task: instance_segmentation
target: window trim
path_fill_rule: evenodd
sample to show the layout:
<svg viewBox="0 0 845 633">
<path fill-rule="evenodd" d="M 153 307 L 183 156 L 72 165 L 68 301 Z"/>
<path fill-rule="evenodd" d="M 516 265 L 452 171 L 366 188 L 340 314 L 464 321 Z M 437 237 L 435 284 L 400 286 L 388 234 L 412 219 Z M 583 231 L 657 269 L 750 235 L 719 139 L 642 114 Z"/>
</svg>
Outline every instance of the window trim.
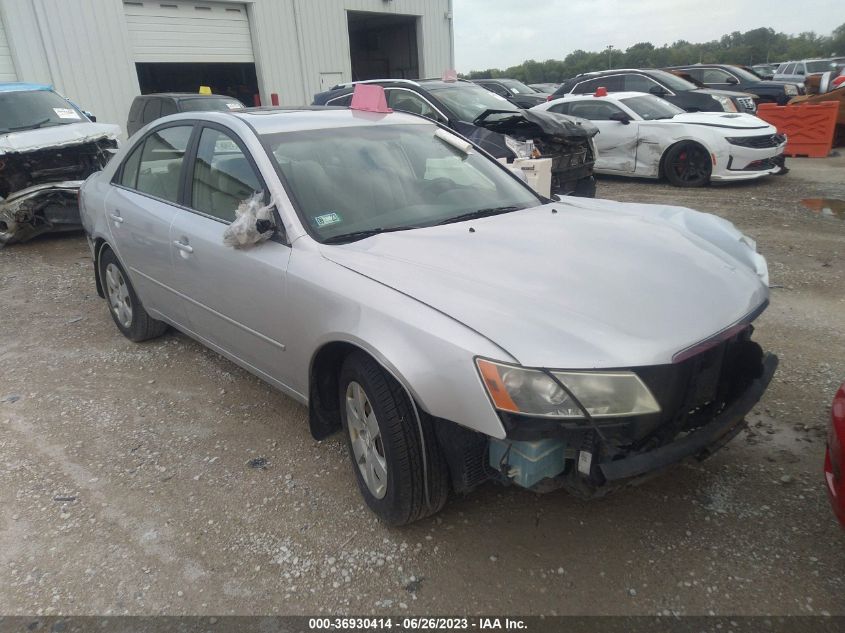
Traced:
<svg viewBox="0 0 845 633">
<path fill-rule="evenodd" d="M 270 193 L 265 180 L 253 157 L 239 135 L 232 129 L 212 121 L 200 121 L 188 149 L 190 153 L 188 161 L 188 167 L 182 175 L 183 180 L 180 184 L 180 189 L 183 193 L 182 208 L 192 213 L 218 222 L 229 226 L 232 222 L 191 207 L 193 199 L 193 180 L 199 145 L 202 137 L 202 132 L 206 129 L 213 129 L 226 135 L 237 145 L 257 177 L 264 193 L 264 203 L 268 204 L 270 200 Z M 275 217 L 278 226 L 283 226 L 278 215 L 278 210 L 275 210 Z"/>
<path fill-rule="evenodd" d="M 141 145 L 146 143 L 148 138 L 161 130 L 173 127 L 191 127 L 192 129 L 184 155 L 182 169 L 184 170 L 197 133 L 197 120 L 181 120 L 162 124 L 150 130 L 134 143 L 131 149 L 116 170 L 110 182 L 111 186 L 160 202 L 184 209 L 182 202 L 184 195 L 183 187 L 184 181 L 184 173 L 180 174 L 179 189 L 176 202 L 164 199 L 142 191 L 124 186 L 121 181 L 125 166 L 132 154 L 139 149 Z"/>
</svg>

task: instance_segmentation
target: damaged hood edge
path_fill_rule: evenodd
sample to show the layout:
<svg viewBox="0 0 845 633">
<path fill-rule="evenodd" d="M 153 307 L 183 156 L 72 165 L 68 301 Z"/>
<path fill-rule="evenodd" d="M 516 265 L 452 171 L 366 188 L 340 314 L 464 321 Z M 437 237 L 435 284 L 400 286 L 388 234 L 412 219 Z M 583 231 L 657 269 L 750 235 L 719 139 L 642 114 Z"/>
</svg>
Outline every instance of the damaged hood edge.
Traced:
<svg viewBox="0 0 845 633">
<path fill-rule="evenodd" d="M 571 139 L 588 139 L 594 137 L 599 131 L 595 125 L 587 120 L 556 113 L 533 109 L 529 110 L 521 109 L 516 111 L 500 110 L 487 110 L 474 120 L 474 124 L 487 128 L 492 128 L 504 134 L 509 122 L 519 117 L 537 126 L 545 133 L 555 137 Z M 488 117 L 497 114 L 509 114 L 513 116 L 509 119 L 504 121 L 487 121 Z"/>
<path fill-rule="evenodd" d="M 117 139 L 121 132 L 119 125 L 85 122 L 35 129 L 10 132 L 0 135 L 0 155 L 28 152 L 37 150 L 82 144 L 103 139 Z"/>
</svg>

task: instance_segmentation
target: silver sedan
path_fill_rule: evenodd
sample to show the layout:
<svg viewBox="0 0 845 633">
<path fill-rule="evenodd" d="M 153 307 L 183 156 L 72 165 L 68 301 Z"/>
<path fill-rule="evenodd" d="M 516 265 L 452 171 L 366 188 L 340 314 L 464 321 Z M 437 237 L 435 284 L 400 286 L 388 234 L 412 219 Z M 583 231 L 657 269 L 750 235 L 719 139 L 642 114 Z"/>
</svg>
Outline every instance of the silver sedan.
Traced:
<svg viewBox="0 0 845 633">
<path fill-rule="evenodd" d="M 229 113 L 193 113 L 162 118 L 135 134 L 103 171 L 89 177 L 81 191 L 81 213 L 92 251 L 97 289 L 107 302 L 117 328 L 132 341 L 149 340 L 173 326 L 308 406 L 311 432 L 318 439 L 344 429 L 359 487 L 369 507 L 387 524 L 405 524 L 440 510 L 451 491 L 466 492 L 489 480 L 539 491 L 563 488 L 588 497 L 630 483 L 687 458 L 704 458 L 735 435 L 772 378 L 777 359 L 751 340 L 752 322 L 768 304 L 768 272 L 754 242 L 724 220 L 684 208 L 538 196 L 508 169 L 455 133 L 423 117 L 336 109 L 287 111 L 258 109 Z"/>
</svg>

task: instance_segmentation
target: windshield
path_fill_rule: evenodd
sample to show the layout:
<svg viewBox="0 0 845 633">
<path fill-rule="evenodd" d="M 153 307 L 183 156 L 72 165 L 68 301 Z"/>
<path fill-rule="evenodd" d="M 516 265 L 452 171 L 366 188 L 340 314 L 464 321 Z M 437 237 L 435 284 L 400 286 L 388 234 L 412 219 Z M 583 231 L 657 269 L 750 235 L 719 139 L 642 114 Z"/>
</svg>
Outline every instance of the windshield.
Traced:
<svg viewBox="0 0 845 633">
<path fill-rule="evenodd" d="M 193 98 L 180 100 L 182 112 L 205 111 L 226 111 L 243 109 L 244 105 L 238 100 L 228 97 L 222 97 L 216 98 L 215 97 Z"/>
<path fill-rule="evenodd" d="M 0 133 L 32 129 L 76 123 L 87 122 L 85 116 L 69 102 L 58 94 L 50 90 L 34 90 L 30 91 L 8 92 L 0 93 Z"/>
<path fill-rule="evenodd" d="M 626 98 L 619 100 L 625 105 L 633 111 L 644 120 L 648 120 L 669 119 L 684 112 L 684 110 L 662 99 L 652 95 L 643 95 L 639 96 Z"/>
<path fill-rule="evenodd" d="M 482 87 L 472 84 L 461 83 L 447 86 L 426 88 L 431 92 L 456 114 L 461 121 L 472 122 L 485 111 L 493 110 L 518 111 L 518 108 L 504 98 L 497 95 Z"/>
<path fill-rule="evenodd" d="M 671 73 L 660 70 L 649 70 L 648 75 L 667 86 L 673 91 L 687 91 L 697 89 L 696 85 Z"/>
<path fill-rule="evenodd" d="M 818 61 L 811 61 L 805 62 L 806 69 L 808 74 L 815 73 L 820 73 L 828 71 L 831 67 L 831 62 L 827 60 L 820 60 Z"/>
<path fill-rule="evenodd" d="M 509 90 L 515 94 L 534 94 L 538 92 L 536 90 L 519 81 L 515 80 L 510 80 L 507 79 L 503 80 L 499 80 L 502 84 L 506 86 Z"/>
<path fill-rule="evenodd" d="M 283 178 L 303 221 L 318 240 L 351 241 L 361 237 L 349 235 L 357 232 L 410 229 L 438 224 L 468 213 L 496 210 L 510 211 L 541 205 L 541 199 L 528 188 L 506 173 L 498 164 L 472 150 L 467 154 L 437 136 L 444 133 L 434 124 L 360 126 L 263 135 L 262 140 Z"/>
</svg>

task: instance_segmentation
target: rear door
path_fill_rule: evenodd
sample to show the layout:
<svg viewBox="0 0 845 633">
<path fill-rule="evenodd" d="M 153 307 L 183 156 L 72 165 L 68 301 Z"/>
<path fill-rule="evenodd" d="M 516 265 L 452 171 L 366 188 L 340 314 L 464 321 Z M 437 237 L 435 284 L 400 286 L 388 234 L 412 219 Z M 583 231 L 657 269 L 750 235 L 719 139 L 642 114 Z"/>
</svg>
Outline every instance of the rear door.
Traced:
<svg viewBox="0 0 845 633">
<path fill-rule="evenodd" d="M 154 316 L 161 313 L 179 325 L 185 320 L 171 287 L 172 269 L 171 265 L 172 249 L 170 242 L 170 226 L 178 211 L 182 193 L 185 156 L 194 128 L 193 123 L 163 124 L 147 134 L 134 147 L 117 171 L 111 189 L 105 200 L 106 215 L 112 237 L 111 241 L 146 309 Z"/>
<path fill-rule="evenodd" d="M 184 207 L 177 213 L 171 228 L 170 239 L 174 273 L 174 288 L 179 295 L 191 331 L 204 342 L 272 382 L 289 384 L 289 375 L 284 362 L 286 334 L 286 271 L 291 249 L 278 237 L 246 248 L 234 248 L 223 243 L 223 233 L 235 219 L 238 206 L 258 191 L 262 205 L 267 203 L 265 182 L 241 140 L 230 129 L 206 122 L 199 132 L 191 153 L 192 159 L 186 173 Z"/>
</svg>

